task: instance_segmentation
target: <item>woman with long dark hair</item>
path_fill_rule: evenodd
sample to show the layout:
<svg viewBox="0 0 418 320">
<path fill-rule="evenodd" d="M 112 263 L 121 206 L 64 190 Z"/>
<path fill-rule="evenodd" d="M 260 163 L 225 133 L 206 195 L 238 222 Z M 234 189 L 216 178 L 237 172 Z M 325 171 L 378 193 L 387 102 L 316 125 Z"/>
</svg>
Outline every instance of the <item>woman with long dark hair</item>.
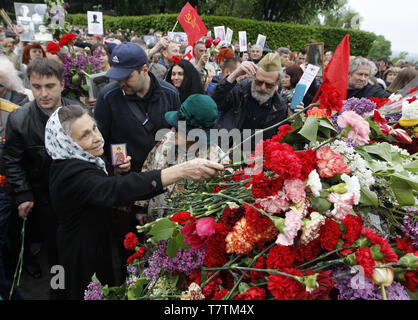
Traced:
<svg viewBox="0 0 418 320">
<path fill-rule="evenodd" d="M 171 84 L 176 87 L 179 93 L 181 103 L 183 103 L 190 95 L 195 94 L 204 94 L 204 88 L 202 82 L 202 76 L 200 72 L 188 61 L 184 59 L 178 59 L 172 59 L 176 63 L 171 66 L 167 72 L 166 78 L 165 80 Z"/>
</svg>

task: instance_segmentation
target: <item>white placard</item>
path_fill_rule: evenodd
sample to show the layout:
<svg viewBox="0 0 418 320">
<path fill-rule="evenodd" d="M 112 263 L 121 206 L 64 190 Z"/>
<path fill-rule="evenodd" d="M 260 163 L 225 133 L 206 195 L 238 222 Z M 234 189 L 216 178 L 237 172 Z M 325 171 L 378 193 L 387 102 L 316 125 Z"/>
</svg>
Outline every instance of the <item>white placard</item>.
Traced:
<svg viewBox="0 0 418 320">
<path fill-rule="evenodd" d="M 266 40 L 266 36 L 259 34 L 257 38 L 257 40 L 256 45 L 258 45 L 262 47 L 260 48 L 264 48 L 264 47 Z"/>
<path fill-rule="evenodd" d="M 102 12 L 87 11 L 88 29 L 88 33 L 90 34 L 99 35 L 103 35 L 103 16 Z"/>
<path fill-rule="evenodd" d="M 215 38 L 219 37 L 222 40 L 220 41 L 225 41 L 225 27 L 223 26 L 216 26 L 218 27 L 214 27 L 214 30 Z"/>
<path fill-rule="evenodd" d="M 305 95 L 307 91 L 315 78 L 318 72 L 321 68 L 320 66 L 316 66 L 311 64 L 308 64 L 299 82 L 297 83 L 306 84 Z"/>
<path fill-rule="evenodd" d="M 239 40 L 240 48 L 240 52 L 246 52 L 247 50 L 247 38 L 246 31 L 239 31 Z"/>
<path fill-rule="evenodd" d="M 232 40 L 233 32 L 233 30 L 229 28 L 227 28 L 227 30 L 225 38 L 225 43 L 227 44 L 231 44 Z"/>
<path fill-rule="evenodd" d="M 174 41 L 178 44 L 183 46 L 187 46 L 188 44 L 188 38 L 186 33 L 184 32 L 168 32 L 167 35 L 169 39 Z"/>
</svg>

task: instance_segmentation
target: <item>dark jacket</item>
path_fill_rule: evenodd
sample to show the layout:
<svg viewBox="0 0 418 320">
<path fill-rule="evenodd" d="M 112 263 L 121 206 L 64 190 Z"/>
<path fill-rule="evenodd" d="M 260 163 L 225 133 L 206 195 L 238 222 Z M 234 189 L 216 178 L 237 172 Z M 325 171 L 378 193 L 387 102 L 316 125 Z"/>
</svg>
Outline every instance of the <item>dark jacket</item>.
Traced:
<svg viewBox="0 0 418 320">
<path fill-rule="evenodd" d="M 384 90 L 382 86 L 378 85 L 372 85 L 368 83 L 367 85 L 360 89 L 348 89 L 347 92 L 347 99 L 354 97 L 359 98 L 368 98 L 372 97 L 381 98 L 387 98 L 392 94 Z"/>
<path fill-rule="evenodd" d="M 29 100 L 28 96 L 22 93 L 17 92 L 12 90 L 7 90 L 5 95 L 3 98 L 19 106 L 22 106 L 28 102 L 29 102 Z"/>
<path fill-rule="evenodd" d="M 171 129 L 166 121 L 164 116 L 166 112 L 180 109 L 180 100 L 177 90 L 171 85 L 164 81 L 157 78 L 149 71 L 151 79 L 151 87 L 148 93 L 142 98 L 136 95 L 129 96 L 125 96 L 118 83 L 109 84 L 101 90 L 94 109 L 94 116 L 105 141 L 105 155 L 108 161 L 111 162 L 111 144 L 127 144 L 127 154 L 132 157 L 131 164 L 131 169 L 135 171 L 141 171 L 145 159 L 156 143 L 155 138 L 155 133 L 159 130 L 164 128 Z M 147 131 L 131 110 L 127 100 L 131 101 L 133 106 L 140 108 L 145 116 L 147 115 L 154 128 L 152 132 Z"/>
<path fill-rule="evenodd" d="M 40 204 L 49 204 L 49 168 L 51 160 L 45 149 L 45 127 L 49 117 L 37 104 L 36 100 L 27 103 L 10 114 L 6 127 L 6 141 L 2 158 L 5 170 L 6 178 L 13 188 L 17 204 L 28 201 L 36 201 Z M 81 105 L 79 101 L 65 98 L 62 98 L 62 105 L 77 104 Z"/>
<path fill-rule="evenodd" d="M 126 175 L 108 176 L 94 164 L 79 159 L 71 159 L 67 160 L 53 160 L 50 169 L 50 183 L 51 203 L 58 220 L 57 239 L 57 245 L 60 261 L 65 271 L 65 288 L 68 299 L 83 299 L 83 293 L 95 272 L 102 284 L 115 285 L 114 279 L 111 250 L 112 227 L 111 215 L 113 206 L 124 206 L 137 199 L 148 199 L 162 192 L 161 171 L 152 171 L 141 173 L 132 172 Z"/>
<path fill-rule="evenodd" d="M 280 98 L 277 92 L 265 103 L 262 105 L 251 96 L 251 89 L 252 79 L 246 79 L 230 84 L 227 79 L 223 79 L 215 88 L 211 95 L 217 104 L 218 108 L 221 112 L 220 116 L 217 122 L 217 128 L 230 130 L 236 128 L 242 131 L 244 129 L 263 129 L 273 125 L 287 118 L 288 116 L 288 107 L 284 101 Z M 270 139 L 273 135 L 277 133 L 277 127 L 263 133 L 263 139 Z"/>
</svg>

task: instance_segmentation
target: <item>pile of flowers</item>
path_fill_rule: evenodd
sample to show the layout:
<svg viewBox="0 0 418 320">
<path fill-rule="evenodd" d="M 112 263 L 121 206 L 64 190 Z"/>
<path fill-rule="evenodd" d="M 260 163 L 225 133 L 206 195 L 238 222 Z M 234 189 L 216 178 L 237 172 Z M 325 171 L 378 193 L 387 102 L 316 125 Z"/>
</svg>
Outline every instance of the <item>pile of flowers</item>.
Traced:
<svg viewBox="0 0 418 320">
<path fill-rule="evenodd" d="M 309 113 L 296 113 L 290 118 L 291 124 L 281 125 L 273 139 L 261 141 L 244 167 L 240 164 L 230 164 L 221 176 L 199 183 L 184 183 L 184 193 L 172 195 L 169 202 L 170 215 L 138 228 L 138 232 L 146 232 L 147 242 L 142 244 L 132 232 L 125 237 L 125 248 L 133 251 L 127 262 L 128 279 L 118 290 L 118 294 L 106 295 L 109 290 L 96 278 L 90 285 L 101 299 L 275 300 L 322 300 L 329 299 L 402 300 L 417 299 L 418 273 L 418 211 L 417 207 L 418 181 L 418 158 L 399 146 L 412 143 L 412 139 L 407 131 L 387 123 L 383 107 L 394 102 L 351 98 L 334 108 L 332 104 L 311 106 Z M 418 92 L 412 92 L 401 100 L 409 105 L 417 100 L 412 97 Z M 90 300 L 92 290 L 87 288 L 85 298 Z"/>
<path fill-rule="evenodd" d="M 100 63 L 100 50 L 95 50 L 91 55 L 86 52 L 76 52 L 73 46 L 76 39 L 76 35 L 72 33 L 66 33 L 59 39 L 58 43 L 54 41 L 49 42 L 47 46 L 47 51 L 51 54 L 59 56 L 59 57 L 63 63 L 65 88 L 63 95 L 70 98 L 78 98 L 81 96 L 85 96 L 88 94 L 89 88 L 86 81 L 86 76 L 101 72 Z"/>
</svg>

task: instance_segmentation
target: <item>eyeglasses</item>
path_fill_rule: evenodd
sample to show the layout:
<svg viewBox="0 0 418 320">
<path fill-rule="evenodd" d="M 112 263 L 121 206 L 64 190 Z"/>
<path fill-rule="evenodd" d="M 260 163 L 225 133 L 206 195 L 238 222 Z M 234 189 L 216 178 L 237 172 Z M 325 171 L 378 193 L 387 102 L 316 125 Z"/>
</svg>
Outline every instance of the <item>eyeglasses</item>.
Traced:
<svg viewBox="0 0 418 320">
<path fill-rule="evenodd" d="M 267 89 L 271 89 L 276 86 L 276 83 L 270 83 L 256 79 L 255 77 L 254 79 L 255 85 L 260 87 L 264 84 Z"/>
</svg>

